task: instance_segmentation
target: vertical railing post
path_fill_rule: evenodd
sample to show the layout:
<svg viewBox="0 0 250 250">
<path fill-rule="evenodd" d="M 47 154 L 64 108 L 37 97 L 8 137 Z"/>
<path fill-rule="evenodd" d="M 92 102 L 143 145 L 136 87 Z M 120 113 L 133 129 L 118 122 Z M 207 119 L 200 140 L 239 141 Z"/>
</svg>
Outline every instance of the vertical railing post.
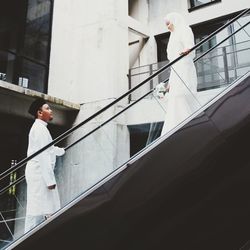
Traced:
<svg viewBox="0 0 250 250">
<path fill-rule="evenodd" d="M 151 76 L 153 73 L 153 64 L 150 64 L 149 67 L 149 75 Z M 153 85 L 153 79 L 151 79 L 150 82 L 150 89 L 153 89 L 154 85 L 153 87 L 154 83 Z"/>
<path fill-rule="evenodd" d="M 224 65 L 225 79 L 225 83 L 228 84 L 230 83 L 229 73 L 228 64 L 227 56 L 226 47 L 224 47 L 222 48 L 223 60 Z"/>
<path fill-rule="evenodd" d="M 128 75 L 128 89 L 130 90 L 132 87 L 131 70 L 132 69 L 129 69 L 128 73 L 127 77 Z M 130 103 L 132 98 L 131 94 L 129 94 L 128 97 L 128 103 Z"/>
</svg>

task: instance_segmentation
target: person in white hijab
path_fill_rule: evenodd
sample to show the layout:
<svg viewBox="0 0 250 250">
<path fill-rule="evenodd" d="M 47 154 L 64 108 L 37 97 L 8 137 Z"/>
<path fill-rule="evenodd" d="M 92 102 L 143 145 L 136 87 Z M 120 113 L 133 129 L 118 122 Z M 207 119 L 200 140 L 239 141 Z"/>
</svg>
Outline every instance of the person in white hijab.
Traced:
<svg viewBox="0 0 250 250">
<path fill-rule="evenodd" d="M 167 48 L 167 56 L 170 62 L 177 58 L 184 53 L 185 56 L 176 63 L 172 65 L 167 89 L 168 87 L 169 93 L 165 96 L 168 96 L 167 109 L 164 125 L 162 131 L 162 135 L 169 131 L 193 113 L 198 107 L 198 103 L 195 97 L 197 90 L 197 76 L 195 66 L 193 60 L 196 52 L 190 52 L 190 50 L 194 45 L 194 37 L 193 33 L 191 29 L 187 24 L 184 19 L 180 14 L 176 13 L 169 13 L 164 19 L 166 25 L 171 34 L 170 33 L 170 37 Z"/>
</svg>

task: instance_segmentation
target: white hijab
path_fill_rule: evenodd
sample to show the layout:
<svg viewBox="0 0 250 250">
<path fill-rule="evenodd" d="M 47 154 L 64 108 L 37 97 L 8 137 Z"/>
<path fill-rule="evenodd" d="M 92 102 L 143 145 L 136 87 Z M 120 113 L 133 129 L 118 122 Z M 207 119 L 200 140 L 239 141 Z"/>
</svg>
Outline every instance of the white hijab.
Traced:
<svg viewBox="0 0 250 250">
<path fill-rule="evenodd" d="M 164 18 L 165 23 L 168 22 L 172 23 L 174 27 L 173 33 L 178 33 L 188 28 L 189 28 L 189 26 L 184 19 L 183 16 L 182 17 L 179 13 L 173 12 L 168 14 L 164 17 Z"/>
<path fill-rule="evenodd" d="M 164 19 L 165 23 L 169 22 L 173 24 L 174 29 L 171 33 L 168 45 L 167 50 L 168 57 L 171 61 L 178 57 L 183 50 L 185 49 L 189 49 L 194 46 L 194 38 L 193 33 L 191 29 L 185 20 L 179 13 L 173 12 L 165 16 Z M 191 57 L 194 57 L 194 53 L 192 53 Z"/>
</svg>

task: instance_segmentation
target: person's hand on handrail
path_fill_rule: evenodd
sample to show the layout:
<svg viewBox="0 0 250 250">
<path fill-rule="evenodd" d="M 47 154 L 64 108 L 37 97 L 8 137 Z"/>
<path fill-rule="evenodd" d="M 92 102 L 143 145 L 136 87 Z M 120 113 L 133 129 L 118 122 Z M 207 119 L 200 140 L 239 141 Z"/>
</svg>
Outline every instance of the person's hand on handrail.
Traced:
<svg viewBox="0 0 250 250">
<path fill-rule="evenodd" d="M 190 49 L 186 49 L 179 54 L 181 55 L 188 55 L 189 54 L 191 50 Z"/>
</svg>

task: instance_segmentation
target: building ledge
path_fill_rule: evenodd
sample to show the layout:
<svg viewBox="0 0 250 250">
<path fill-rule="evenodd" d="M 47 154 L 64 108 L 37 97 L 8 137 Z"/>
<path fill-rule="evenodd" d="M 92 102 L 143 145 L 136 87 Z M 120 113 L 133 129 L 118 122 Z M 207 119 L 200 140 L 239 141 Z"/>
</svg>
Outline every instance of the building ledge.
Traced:
<svg viewBox="0 0 250 250">
<path fill-rule="evenodd" d="M 7 92 L 12 93 L 12 95 L 16 93 L 16 94 L 20 94 L 25 96 L 33 98 L 40 97 L 44 98 L 47 101 L 55 105 L 60 105 L 62 109 L 65 109 L 74 111 L 79 111 L 80 109 L 80 104 L 73 103 L 62 99 L 45 94 L 34 90 L 29 89 L 16 85 L 9 83 L 5 81 L 0 80 L 0 92 Z"/>
<path fill-rule="evenodd" d="M 54 114 L 54 118 L 51 123 L 55 125 L 67 127 L 71 127 L 74 122 L 77 115 L 80 110 L 80 104 L 72 103 L 62 99 L 58 98 L 32 90 L 25 88 L 0 80 L 0 113 L 11 117 L 15 117 L 19 119 L 34 119 L 28 112 L 29 107 L 35 98 L 40 97 L 45 99 L 48 103 L 52 109 Z"/>
</svg>

